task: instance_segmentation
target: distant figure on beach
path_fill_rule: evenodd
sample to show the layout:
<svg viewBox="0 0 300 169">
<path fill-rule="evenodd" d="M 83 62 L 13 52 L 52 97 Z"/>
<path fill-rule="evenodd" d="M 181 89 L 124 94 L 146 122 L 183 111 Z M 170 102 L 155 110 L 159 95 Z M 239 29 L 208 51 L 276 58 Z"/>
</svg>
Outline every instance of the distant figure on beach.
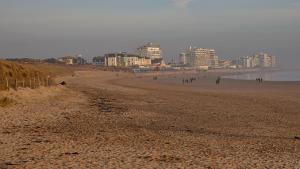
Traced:
<svg viewBox="0 0 300 169">
<path fill-rule="evenodd" d="M 219 85 L 221 81 L 221 77 L 218 77 L 216 81 L 216 84 Z"/>
<path fill-rule="evenodd" d="M 263 78 L 256 78 L 256 81 L 259 83 L 263 83 Z"/>
</svg>

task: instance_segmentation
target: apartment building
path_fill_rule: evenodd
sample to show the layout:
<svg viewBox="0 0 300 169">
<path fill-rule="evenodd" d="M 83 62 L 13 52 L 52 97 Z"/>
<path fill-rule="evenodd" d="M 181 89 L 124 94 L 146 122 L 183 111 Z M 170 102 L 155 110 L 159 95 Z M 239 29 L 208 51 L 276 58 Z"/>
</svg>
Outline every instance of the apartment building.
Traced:
<svg viewBox="0 0 300 169">
<path fill-rule="evenodd" d="M 180 54 L 181 62 L 193 67 L 202 67 L 204 66 L 213 68 L 218 66 L 219 65 L 218 56 L 217 57 L 214 49 L 198 48 L 195 47 L 193 48 L 190 46 L 185 52 Z"/>
<path fill-rule="evenodd" d="M 160 59 L 162 58 L 162 50 L 160 46 L 161 45 L 151 43 L 147 43 L 147 44 L 142 46 L 137 49 L 137 55 L 138 55 L 144 58 L 150 58 L 151 60 Z"/>
<path fill-rule="evenodd" d="M 272 56 L 266 53 L 262 53 L 258 54 L 255 54 L 251 56 L 241 57 L 241 63 L 242 67 L 247 68 L 268 68 L 275 67 L 277 66 L 276 57 L 274 56 Z"/>
<path fill-rule="evenodd" d="M 105 57 L 105 66 L 112 67 L 126 67 L 143 66 L 147 66 L 151 65 L 151 59 L 149 58 L 139 56 L 134 54 L 120 53 L 111 53 L 109 54 L 105 54 L 104 59 Z"/>
</svg>

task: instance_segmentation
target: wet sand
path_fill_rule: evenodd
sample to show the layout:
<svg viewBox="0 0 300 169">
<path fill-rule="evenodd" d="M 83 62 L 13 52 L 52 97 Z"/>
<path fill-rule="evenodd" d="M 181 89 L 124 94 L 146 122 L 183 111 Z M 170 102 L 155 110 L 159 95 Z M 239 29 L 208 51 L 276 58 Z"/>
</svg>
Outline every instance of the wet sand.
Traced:
<svg viewBox="0 0 300 169">
<path fill-rule="evenodd" d="M 181 74 L 172 75 L 166 74 L 138 75 L 110 72 L 95 71 L 91 72 L 76 72 L 75 77 L 63 77 L 59 79 L 67 82 L 67 87 L 42 88 L 34 91 L 27 89 L 23 89 L 17 92 L 4 93 L 17 100 L 16 104 L 6 108 L 0 108 L 0 168 L 300 168 L 300 102 L 300 83 L 278 82 L 265 82 L 261 84 L 250 81 L 222 80 L 220 85 L 215 85 L 215 79 L 219 74 Z M 182 78 L 196 77 L 196 81 L 192 84 L 182 84 Z M 158 76 L 158 80 L 153 80 L 153 76 Z"/>
</svg>

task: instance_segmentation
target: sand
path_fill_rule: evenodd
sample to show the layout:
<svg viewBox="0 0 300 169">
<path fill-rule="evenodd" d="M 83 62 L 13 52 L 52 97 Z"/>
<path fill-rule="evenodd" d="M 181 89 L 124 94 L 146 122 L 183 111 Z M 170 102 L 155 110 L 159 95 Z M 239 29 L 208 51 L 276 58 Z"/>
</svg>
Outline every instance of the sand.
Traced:
<svg viewBox="0 0 300 169">
<path fill-rule="evenodd" d="M 0 168 L 127 168 L 300 168 L 300 140 L 296 138 L 300 136 L 300 84 L 296 82 L 267 82 L 260 84 L 250 81 L 222 80 L 219 86 L 215 85 L 215 79 L 218 74 L 173 74 L 135 75 L 123 73 L 96 71 L 80 71 L 73 77 L 60 77 L 58 81 L 66 80 L 67 85 L 33 90 L 27 89 L 1 93 L 16 100 L 15 104 L 5 108 L 0 108 Z M 182 78 L 196 77 L 197 81 L 192 84 L 182 84 Z M 153 76 L 158 76 L 158 80 L 153 80 Z"/>
</svg>

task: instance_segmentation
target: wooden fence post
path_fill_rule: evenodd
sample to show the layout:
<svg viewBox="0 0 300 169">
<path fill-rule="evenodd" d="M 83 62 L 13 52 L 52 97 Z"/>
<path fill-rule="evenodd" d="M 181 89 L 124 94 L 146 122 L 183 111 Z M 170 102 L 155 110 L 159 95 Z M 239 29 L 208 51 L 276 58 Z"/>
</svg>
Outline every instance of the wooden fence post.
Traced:
<svg viewBox="0 0 300 169">
<path fill-rule="evenodd" d="M 41 84 L 40 83 L 40 79 L 38 75 L 38 86 L 39 88 Z"/>
<path fill-rule="evenodd" d="M 6 87 L 8 91 L 9 89 L 9 81 L 7 77 L 6 78 Z"/>
<path fill-rule="evenodd" d="M 33 90 L 35 87 L 35 77 L 34 75 L 33 84 Z"/>
<path fill-rule="evenodd" d="M 17 90 L 18 86 L 18 82 L 16 77 L 15 82 L 15 90 Z"/>
</svg>

